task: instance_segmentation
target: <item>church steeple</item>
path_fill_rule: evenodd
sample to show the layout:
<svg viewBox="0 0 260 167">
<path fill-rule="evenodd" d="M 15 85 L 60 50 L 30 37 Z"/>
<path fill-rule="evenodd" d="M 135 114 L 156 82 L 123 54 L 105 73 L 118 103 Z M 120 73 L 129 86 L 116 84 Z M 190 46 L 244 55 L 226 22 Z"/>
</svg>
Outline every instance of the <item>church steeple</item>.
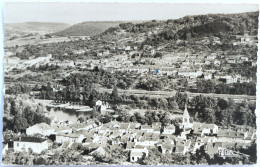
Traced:
<svg viewBox="0 0 260 167">
<path fill-rule="evenodd" d="M 185 129 L 189 127 L 190 127 L 190 118 L 187 108 L 187 104 L 185 104 L 185 109 L 184 110 L 182 123 L 183 127 L 183 129 Z"/>
<path fill-rule="evenodd" d="M 185 104 L 185 109 L 184 110 L 183 117 L 189 118 L 190 117 L 187 109 L 187 104 Z"/>
</svg>

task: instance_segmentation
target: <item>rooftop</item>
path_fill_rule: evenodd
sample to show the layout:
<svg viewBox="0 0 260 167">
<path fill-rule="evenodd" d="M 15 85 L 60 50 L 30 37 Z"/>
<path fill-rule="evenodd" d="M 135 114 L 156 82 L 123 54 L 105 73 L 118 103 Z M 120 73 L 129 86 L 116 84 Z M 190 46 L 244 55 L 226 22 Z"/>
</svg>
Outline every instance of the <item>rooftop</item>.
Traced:
<svg viewBox="0 0 260 167">
<path fill-rule="evenodd" d="M 35 137 L 21 137 L 16 140 L 14 141 L 25 142 L 30 142 L 37 143 L 41 143 L 45 141 L 46 141 L 46 139 Z"/>
</svg>

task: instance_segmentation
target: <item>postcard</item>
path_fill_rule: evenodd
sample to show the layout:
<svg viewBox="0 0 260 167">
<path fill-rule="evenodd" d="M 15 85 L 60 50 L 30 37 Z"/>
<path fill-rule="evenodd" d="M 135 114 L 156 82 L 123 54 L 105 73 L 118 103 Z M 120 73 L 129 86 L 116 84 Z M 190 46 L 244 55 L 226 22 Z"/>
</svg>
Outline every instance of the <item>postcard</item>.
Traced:
<svg viewBox="0 0 260 167">
<path fill-rule="evenodd" d="M 3 104 L 2 165 L 204 165 L 230 165 L 257 164 L 256 104 L 257 65 L 259 4 L 217 4 L 195 3 L 161 3 L 65 2 L 5 2 L 4 7 L 4 51 L 3 64 L 4 68 Z"/>
</svg>

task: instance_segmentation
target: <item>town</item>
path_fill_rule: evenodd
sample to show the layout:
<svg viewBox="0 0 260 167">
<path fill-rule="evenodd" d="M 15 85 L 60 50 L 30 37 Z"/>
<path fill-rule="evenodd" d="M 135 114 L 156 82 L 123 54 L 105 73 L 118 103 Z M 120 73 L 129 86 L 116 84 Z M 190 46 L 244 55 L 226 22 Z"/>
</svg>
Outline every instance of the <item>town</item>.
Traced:
<svg viewBox="0 0 260 167">
<path fill-rule="evenodd" d="M 201 164 L 205 165 L 250 164 L 256 163 L 256 77 L 258 37 L 257 39 L 258 12 L 223 15 L 219 14 L 188 16 L 174 20 L 160 21 L 155 20 L 134 24 L 130 22 L 120 24 L 94 36 L 83 35 L 79 36 L 68 35 L 65 40 L 56 34 L 46 34 L 41 37 L 42 42 L 35 44 L 5 46 L 4 67 L 5 71 L 2 163 L 6 164 L 29 165 L 106 165 L 110 164 L 127 165 L 162 165 L 166 164 L 183 165 L 192 165 Z M 242 22 L 248 26 L 238 26 L 236 22 Z M 250 21 L 245 22 L 244 18 Z"/>
</svg>

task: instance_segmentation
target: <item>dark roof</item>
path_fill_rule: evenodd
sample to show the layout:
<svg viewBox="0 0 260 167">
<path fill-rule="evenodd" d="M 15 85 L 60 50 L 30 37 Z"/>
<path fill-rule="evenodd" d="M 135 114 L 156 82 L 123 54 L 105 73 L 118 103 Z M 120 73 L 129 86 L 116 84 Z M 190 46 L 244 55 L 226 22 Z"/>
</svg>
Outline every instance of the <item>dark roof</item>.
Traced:
<svg viewBox="0 0 260 167">
<path fill-rule="evenodd" d="M 35 137 L 22 137 L 17 139 L 14 141 L 26 142 L 41 143 L 45 141 L 46 141 L 46 139 Z"/>
</svg>

